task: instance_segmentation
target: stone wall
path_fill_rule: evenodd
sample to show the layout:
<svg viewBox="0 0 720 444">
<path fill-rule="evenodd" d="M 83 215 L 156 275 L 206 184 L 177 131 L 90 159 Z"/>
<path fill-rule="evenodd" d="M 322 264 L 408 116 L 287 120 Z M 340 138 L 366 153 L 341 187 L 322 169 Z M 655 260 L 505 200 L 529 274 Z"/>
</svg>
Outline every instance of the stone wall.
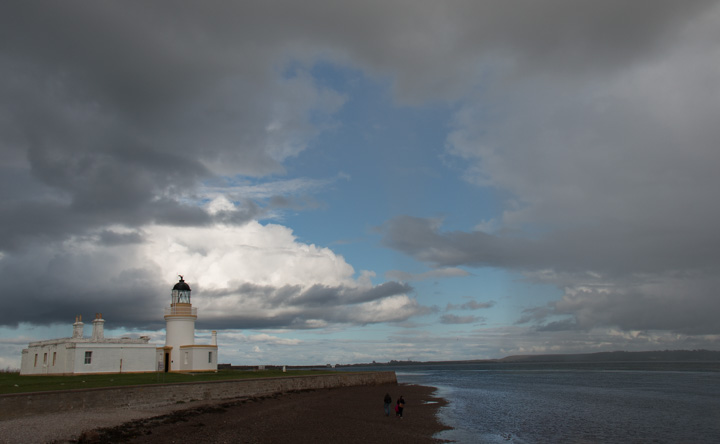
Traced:
<svg viewBox="0 0 720 444">
<path fill-rule="evenodd" d="M 121 408 L 149 408 L 172 404 L 202 400 L 226 400 L 254 396 L 260 396 L 298 390 L 318 389 L 364 385 L 397 384 L 395 372 L 387 372 L 339 373 L 304 376 L 217 381 L 131 386 L 0 395 L 0 418 L 7 419 L 46 413 L 51 413 L 71 410 Z"/>
</svg>

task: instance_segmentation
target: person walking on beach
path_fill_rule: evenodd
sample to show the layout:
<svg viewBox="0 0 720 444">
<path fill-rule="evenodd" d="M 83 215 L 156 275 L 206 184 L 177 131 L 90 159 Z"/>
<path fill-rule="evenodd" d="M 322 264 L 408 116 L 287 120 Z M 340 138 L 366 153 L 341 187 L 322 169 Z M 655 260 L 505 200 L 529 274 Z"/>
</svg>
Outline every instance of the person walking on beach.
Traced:
<svg viewBox="0 0 720 444">
<path fill-rule="evenodd" d="M 402 419 L 403 415 L 403 411 L 405 403 L 405 401 L 402 395 L 401 394 L 397 401 L 396 406 L 396 416 Z"/>
<path fill-rule="evenodd" d="M 386 416 L 389 416 L 390 414 L 390 406 L 392 402 L 392 399 L 388 392 L 385 396 L 384 399 L 384 408 Z"/>
</svg>

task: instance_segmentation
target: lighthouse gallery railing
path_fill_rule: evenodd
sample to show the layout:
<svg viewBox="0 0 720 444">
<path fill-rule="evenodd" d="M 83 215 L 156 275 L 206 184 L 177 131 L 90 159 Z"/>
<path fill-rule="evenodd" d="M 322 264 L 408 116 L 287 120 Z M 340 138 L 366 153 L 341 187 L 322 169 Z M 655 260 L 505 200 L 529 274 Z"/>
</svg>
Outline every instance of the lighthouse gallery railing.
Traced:
<svg viewBox="0 0 720 444">
<path fill-rule="evenodd" d="M 188 315 L 197 316 L 197 308 L 193 307 L 179 306 L 172 307 L 165 307 L 165 316 L 172 315 Z"/>
</svg>

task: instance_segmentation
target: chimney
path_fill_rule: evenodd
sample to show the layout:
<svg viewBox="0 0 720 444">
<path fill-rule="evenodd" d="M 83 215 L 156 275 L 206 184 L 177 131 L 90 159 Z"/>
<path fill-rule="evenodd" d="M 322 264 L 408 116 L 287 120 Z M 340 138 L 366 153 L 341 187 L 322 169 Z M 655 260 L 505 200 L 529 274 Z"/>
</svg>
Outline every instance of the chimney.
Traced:
<svg viewBox="0 0 720 444">
<path fill-rule="evenodd" d="M 212 331 L 212 334 L 211 345 L 217 346 L 217 331 Z"/>
<path fill-rule="evenodd" d="M 84 323 L 82 321 L 82 316 L 80 315 L 76 315 L 75 322 L 73 325 L 73 331 L 72 338 L 82 338 L 83 336 Z"/>
<path fill-rule="evenodd" d="M 102 318 L 102 313 L 96 313 L 95 318 L 92 322 L 93 326 L 92 341 L 102 341 L 104 338 L 104 322 L 105 322 Z"/>
</svg>

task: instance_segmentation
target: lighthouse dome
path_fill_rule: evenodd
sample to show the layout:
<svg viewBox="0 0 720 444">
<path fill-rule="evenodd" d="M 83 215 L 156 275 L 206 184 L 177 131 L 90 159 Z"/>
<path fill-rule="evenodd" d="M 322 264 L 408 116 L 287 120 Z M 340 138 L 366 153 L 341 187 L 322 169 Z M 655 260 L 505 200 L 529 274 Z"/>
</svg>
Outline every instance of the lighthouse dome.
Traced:
<svg viewBox="0 0 720 444">
<path fill-rule="evenodd" d="M 181 276 L 179 282 L 174 285 L 173 290 L 191 291 L 190 287 L 189 286 L 184 280 L 182 276 Z"/>
</svg>

